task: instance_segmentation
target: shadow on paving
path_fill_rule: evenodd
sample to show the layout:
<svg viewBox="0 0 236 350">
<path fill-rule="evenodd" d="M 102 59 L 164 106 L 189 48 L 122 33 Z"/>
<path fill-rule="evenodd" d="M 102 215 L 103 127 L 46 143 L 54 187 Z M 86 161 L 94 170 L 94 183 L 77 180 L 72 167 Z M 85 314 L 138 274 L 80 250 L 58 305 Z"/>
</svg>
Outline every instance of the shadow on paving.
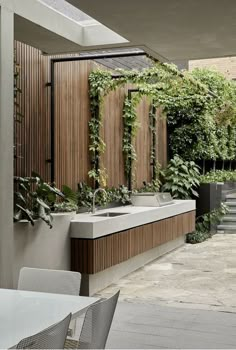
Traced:
<svg viewBox="0 0 236 350">
<path fill-rule="evenodd" d="M 223 312 L 199 310 L 172 307 L 156 305 L 119 302 L 115 314 L 112 326 L 107 343 L 106 348 L 115 349 L 121 348 L 132 349 L 150 349 L 154 348 L 183 349 L 236 349 L 236 314 Z"/>
<path fill-rule="evenodd" d="M 97 296 L 108 297 L 113 295 L 119 288 L 121 292 L 118 305 L 107 344 L 107 348 L 141 348 L 145 349 L 158 348 L 181 349 L 236 349 L 236 235 L 215 234 L 212 238 L 200 244 L 192 245 L 187 244 L 180 248 L 150 263 L 122 278 L 118 281 L 100 292 Z"/>
</svg>

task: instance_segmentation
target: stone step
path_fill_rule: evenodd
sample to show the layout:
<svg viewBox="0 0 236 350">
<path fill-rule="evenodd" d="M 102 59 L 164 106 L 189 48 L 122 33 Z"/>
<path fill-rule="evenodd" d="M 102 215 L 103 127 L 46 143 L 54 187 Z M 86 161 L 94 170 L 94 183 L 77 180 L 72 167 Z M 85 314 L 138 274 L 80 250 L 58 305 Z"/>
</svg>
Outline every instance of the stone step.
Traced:
<svg viewBox="0 0 236 350">
<path fill-rule="evenodd" d="M 225 204 L 230 207 L 236 207 L 236 200 L 234 201 L 226 201 Z"/>
<path fill-rule="evenodd" d="M 236 234 L 236 225 L 229 225 L 221 224 L 217 226 L 217 230 L 220 231 L 235 231 Z"/>
<path fill-rule="evenodd" d="M 232 227 L 230 226 L 235 227 L 236 230 L 236 221 L 221 221 L 220 224 L 221 225 L 229 227 L 229 226 Z"/>
<path fill-rule="evenodd" d="M 222 200 L 225 200 L 229 195 L 233 195 L 233 197 L 236 193 L 235 189 L 230 189 L 232 190 L 222 190 Z"/>
<path fill-rule="evenodd" d="M 236 222 L 236 216 L 233 216 L 225 215 L 222 219 L 223 222 Z"/>
<path fill-rule="evenodd" d="M 234 199 L 236 202 L 236 192 L 232 192 L 234 193 L 226 194 L 225 198 L 227 199 L 225 200 L 229 200 Z"/>
<path fill-rule="evenodd" d="M 229 208 L 227 214 L 228 215 L 236 214 L 236 208 Z"/>
<path fill-rule="evenodd" d="M 226 199 L 226 203 L 236 202 L 236 198 L 232 197 L 230 198 L 226 198 L 225 201 Z"/>
<path fill-rule="evenodd" d="M 220 229 L 219 231 L 218 228 L 216 233 L 223 234 L 236 234 L 236 231 L 234 230 L 224 230 Z"/>
</svg>

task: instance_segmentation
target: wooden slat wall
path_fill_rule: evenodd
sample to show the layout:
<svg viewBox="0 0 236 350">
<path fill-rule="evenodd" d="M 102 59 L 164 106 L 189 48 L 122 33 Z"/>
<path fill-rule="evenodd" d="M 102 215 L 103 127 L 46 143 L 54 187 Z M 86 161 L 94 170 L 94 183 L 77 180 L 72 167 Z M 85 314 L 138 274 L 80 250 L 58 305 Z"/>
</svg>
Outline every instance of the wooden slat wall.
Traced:
<svg viewBox="0 0 236 350">
<path fill-rule="evenodd" d="M 57 186 L 61 187 L 64 183 L 76 190 L 78 181 L 89 181 L 87 173 L 90 169 L 90 161 L 88 149 L 89 142 L 88 131 L 88 122 L 90 117 L 88 77 L 91 71 L 98 68 L 98 64 L 91 61 L 74 62 L 56 63 L 55 68 L 55 173 Z M 22 125 L 17 126 L 18 141 L 21 145 L 18 149 L 18 154 L 24 158 L 15 160 L 15 175 L 29 176 L 33 170 L 38 172 L 46 181 L 50 181 L 50 164 L 46 161 L 51 158 L 50 151 L 50 87 L 46 87 L 46 83 L 50 81 L 50 57 L 42 56 L 38 50 L 16 41 L 17 60 L 21 67 L 21 80 L 20 84 L 23 92 L 20 98 L 20 108 L 25 117 Z M 122 114 L 124 98 L 128 88 L 133 86 L 127 86 L 110 93 L 105 99 L 104 108 L 104 127 L 101 131 L 107 145 L 105 154 L 101 158 L 103 166 L 107 169 L 108 179 L 107 185 L 111 187 L 126 183 L 124 175 L 124 163 L 122 151 L 123 121 Z M 138 107 L 138 117 L 142 125 L 138 133 L 136 143 L 138 161 L 136 168 L 136 186 L 141 186 L 144 180 L 151 181 L 150 154 L 150 135 L 148 115 L 149 109 L 148 102 L 144 99 Z M 158 152 L 161 164 L 166 164 L 166 137 L 165 122 L 160 122 L 158 134 Z"/>
<path fill-rule="evenodd" d="M 88 274 L 94 274 L 127 260 L 135 256 L 165 243 L 176 239 L 181 236 L 194 231 L 195 227 L 195 211 L 182 214 L 166 219 L 152 223 L 136 227 L 131 229 L 116 233 L 96 239 L 82 239 L 72 238 L 72 249 L 71 264 L 72 270 Z"/>
<path fill-rule="evenodd" d="M 135 183 L 135 187 L 139 188 L 143 186 L 143 181 L 150 182 L 152 178 L 152 168 L 150 164 L 152 159 L 150 158 L 151 152 L 151 144 L 152 140 L 151 135 L 149 117 L 150 104 L 145 96 L 138 107 L 137 110 L 138 119 L 141 126 L 138 131 L 135 143 L 136 152 L 137 156 L 137 162 L 134 162 L 135 172 L 134 170 Z"/>
<path fill-rule="evenodd" d="M 88 182 L 88 172 L 90 169 L 90 162 L 88 149 L 89 143 L 88 121 L 90 116 L 90 111 L 88 91 L 89 90 L 88 79 L 89 74 L 94 68 L 94 64 L 90 61 L 82 61 L 80 62 L 72 62 L 56 63 L 55 68 L 55 168 L 56 182 L 59 186 L 66 184 L 76 189 L 77 183 L 80 181 Z"/>
<path fill-rule="evenodd" d="M 103 112 L 104 110 L 104 116 L 103 129 L 101 130 L 101 134 L 106 144 L 106 150 L 104 154 L 101 158 L 101 165 L 105 167 L 108 176 L 107 183 L 108 187 L 117 186 L 122 184 L 126 184 L 126 181 L 124 171 L 124 161 L 122 149 L 123 122 L 123 107 L 125 94 L 127 89 L 121 88 L 117 90 L 111 92 L 105 97 Z"/>
<path fill-rule="evenodd" d="M 104 127 L 101 134 L 105 141 L 106 145 L 106 152 L 101 158 L 101 163 L 105 168 L 108 175 L 107 184 L 109 187 L 113 186 L 117 186 L 121 184 L 126 184 L 126 180 L 124 174 L 124 162 L 122 150 L 123 124 L 123 107 L 125 95 L 127 95 L 128 88 L 135 88 L 131 84 L 123 88 L 118 89 L 112 92 L 106 97 L 103 110 L 104 112 Z M 134 162 L 134 182 L 133 187 L 137 188 L 142 186 L 144 181 L 150 182 L 152 178 L 152 168 L 150 165 L 150 155 L 152 138 L 149 126 L 149 112 L 150 104 L 147 98 L 143 96 L 143 98 L 137 107 L 137 114 L 140 127 L 138 130 L 136 139 L 134 143 L 137 156 L 137 162 Z M 161 165 L 166 166 L 166 149 L 162 150 L 166 147 L 166 124 L 164 118 L 157 123 L 157 144 L 158 158 Z"/>
<path fill-rule="evenodd" d="M 18 94 L 19 110 L 24 116 L 22 123 L 16 125 L 17 141 L 17 152 L 18 158 L 15 159 L 15 175 L 30 176 L 32 171 L 39 172 L 44 179 L 49 180 L 50 166 L 46 161 L 50 156 L 50 120 L 49 115 L 48 92 L 45 86 L 48 74 L 48 58 L 41 55 L 40 51 L 29 46 L 17 42 L 15 43 L 16 51 L 16 61 L 20 66 L 20 75 L 19 86 L 22 90 L 22 94 Z"/>
<path fill-rule="evenodd" d="M 157 124 L 157 157 L 161 167 L 166 167 L 167 165 L 167 125 L 165 116 L 162 114 L 160 108 L 157 112 L 158 117 Z"/>
</svg>

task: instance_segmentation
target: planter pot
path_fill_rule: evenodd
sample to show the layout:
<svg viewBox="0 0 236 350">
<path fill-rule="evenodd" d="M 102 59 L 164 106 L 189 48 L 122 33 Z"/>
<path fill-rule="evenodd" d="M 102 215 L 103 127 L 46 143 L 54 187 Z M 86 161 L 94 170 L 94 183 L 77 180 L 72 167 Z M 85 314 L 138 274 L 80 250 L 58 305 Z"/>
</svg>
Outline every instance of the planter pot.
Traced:
<svg viewBox="0 0 236 350">
<path fill-rule="evenodd" d="M 223 191 L 222 190 L 224 183 L 223 183 L 217 182 L 219 183 L 212 183 L 200 184 L 200 187 L 198 193 L 199 193 L 199 197 L 196 202 L 196 215 L 197 217 L 204 214 L 208 213 L 211 211 L 220 207 L 222 200 L 222 195 Z M 211 225 L 210 229 L 211 233 L 217 232 L 216 231 L 216 225 Z"/>
<path fill-rule="evenodd" d="M 198 193 L 199 193 L 199 196 L 196 202 L 197 210 L 196 215 L 199 216 L 208 213 L 214 209 L 215 209 L 219 208 L 222 200 L 222 188 L 224 184 L 225 183 L 202 183 L 200 185 Z"/>
<path fill-rule="evenodd" d="M 69 232 L 70 222 L 76 212 L 71 213 L 62 213 L 52 214 L 53 218 L 53 229 L 49 228 L 46 223 L 41 220 L 35 221 L 35 225 L 33 227 L 29 222 L 23 221 L 14 224 L 14 258 L 13 277 L 14 287 L 17 286 L 18 277 L 20 269 L 24 266 L 31 267 L 54 269 L 70 270 L 70 239 Z"/>
</svg>

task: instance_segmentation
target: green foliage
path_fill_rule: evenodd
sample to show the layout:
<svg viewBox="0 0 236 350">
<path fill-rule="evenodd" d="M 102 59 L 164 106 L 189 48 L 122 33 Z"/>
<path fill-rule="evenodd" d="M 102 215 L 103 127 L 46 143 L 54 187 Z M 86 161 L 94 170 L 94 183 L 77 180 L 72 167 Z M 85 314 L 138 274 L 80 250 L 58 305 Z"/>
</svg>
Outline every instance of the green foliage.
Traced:
<svg viewBox="0 0 236 350">
<path fill-rule="evenodd" d="M 123 185 L 121 185 L 117 188 L 114 187 L 110 188 L 105 188 L 106 192 L 106 194 L 103 193 L 105 192 L 98 192 L 95 199 L 96 199 L 95 205 L 101 207 L 103 207 L 111 203 L 116 202 L 124 204 L 129 204 L 130 202 L 130 193 L 128 189 Z M 78 207 L 81 208 L 86 208 L 90 209 L 92 208 L 93 196 L 95 190 L 91 187 L 86 184 L 87 183 L 80 182 L 78 185 L 78 195 L 77 193 Z"/>
<path fill-rule="evenodd" d="M 107 199 L 108 203 L 116 202 L 119 203 L 124 204 L 122 205 L 130 204 L 130 192 L 126 186 L 122 185 L 121 185 L 117 188 L 113 187 L 109 189 L 106 189 L 107 195 Z"/>
<path fill-rule="evenodd" d="M 72 190 L 69 186 L 64 185 L 62 186 L 63 200 L 58 200 L 57 198 L 57 201 L 53 203 L 53 210 L 55 213 L 70 212 L 76 211 L 78 210 L 77 201 L 77 193 Z"/>
<path fill-rule="evenodd" d="M 105 195 L 102 191 L 97 193 L 96 198 L 96 206 L 100 207 L 104 207 L 110 204 L 114 203 L 126 205 L 131 203 L 130 198 L 130 192 L 126 186 L 121 185 L 117 188 L 114 187 L 110 188 L 103 188 L 107 191 Z M 81 182 L 78 185 L 78 191 L 77 195 L 78 205 L 79 208 L 84 208 L 91 209 L 92 207 L 94 189 L 85 183 Z M 134 192 L 155 192 L 159 191 L 160 187 L 160 180 L 153 180 L 151 183 L 143 182 L 143 186 Z"/>
<path fill-rule="evenodd" d="M 51 208 L 52 204 L 56 201 L 57 196 L 64 198 L 62 193 L 58 189 L 43 181 L 39 175 L 33 172 L 31 177 L 14 177 L 14 181 L 16 190 L 14 194 L 14 222 L 16 222 L 24 219 L 29 221 L 33 226 L 35 220 L 40 218 L 48 224 L 51 229 L 52 227 L 52 223 Z"/>
<path fill-rule="evenodd" d="M 54 206 L 54 212 L 57 213 L 74 212 L 74 211 L 77 212 L 78 208 L 77 204 L 69 201 L 70 202 L 62 201 L 64 202 L 55 203 Z"/>
<path fill-rule="evenodd" d="M 228 210 L 227 206 L 223 203 L 221 203 L 221 206 L 217 209 L 212 210 L 211 212 L 198 217 L 196 220 L 196 230 L 199 231 L 204 232 L 208 232 L 210 228 L 211 225 L 214 225 L 218 223 L 221 219 L 228 211 Z"/>
<path fill-rule="evenodd" d="M 125 174 L 130 176 L 132 164 L 136 159 L 136 154 L 133 141 L 139 126 L 137 121 L 136 106 L 143 96 L 148 96 L 152 101 L 152 105 L 156 108 L 161 107 L 167 118 L 170 134 L 170 147 L 173 154 L 179 154 L 184 160 L 215 159 L 230 160 L 235 159 L 236 147 L 236 83 L 225 79 L 223 75 L 213 70 L 205 69 L 195 69 L 191 72 L 180 72 L 175 65 L 156 63 L 153 67 L 140 71 L 131 71 L 119 70 L 120 77 L 113 79 L 111 72 L 99 70 L 91 73 L 90 80 L 90 92 L 92 117 L 90 123 L 90 149 L 93 154 L 92 167 L 89 175 L 98 181 L 105 172 L 97 167 L 99 156 L 105 150 L 105 144 L 98 134 L 102 124 L 101 111 L 104 96 L 110 91 L 129 83 L 135 84 L 139 92 L 132 95 L 132 99 L 125 98 L 123 114 L 124 120 L 123 149 L 125 160 Z M 150 112 L 150 128 L 153 135 L 156 131 L 153 124 L 154 113 Z M 156 157 L 154 144 L 152 145 L 151 154 L 151 162 L 155 165 Z M 156 179 L 155 171 L 152 178 Z"/>
<path fill-rule="evenodd" d="M 168 115 L 169 123 L 175 128 L 179 120 L 182 120 L 183 115 L 190 120 L 200 111 L 206 109 L 206 102 L 209 98 L 209 94 L 205 85 L 197 81 L 190 73 L 181 73 L 175 65 L 164 64 L 158 62 L 153 67 L 138 71 L 116 70 L 121 75 L 114 80 L 111 72 L 98 70 L 91 73 L 89 79 L 90 85 L 91 119 L 89 123 L 90 133 L 90 150 L 92 154 L 92 168 L 88 175 L 99 183 L 101 183 L 101 175 L 105 178 L 105 170 L 99 165 L 100 161 L 100 154 L 105 151 L 105 146 L 104 142 L 100 136 L 100 129 L 102 125 L 102 108 L 104 97 L 111 91 L 128 83 L 135 84 L 139 92 L 132 94 L 131 100 L 126 97 L 123 111 L 124 124 L 123 145 L 123 151 L 125 159 L 125 173 L 130 176 L 132 164 L 136 159 L 136 153 L 133 141 L 139 125 L 136 113 L 136 106 L 143 96 L 148 96 L 152 101 L 152 105 L 156 108 L 161 106 L 164 113 Z M 156 156 L 154 149 L 155 145 L 151 148 L 151 161 L 155 166 Z M 152 126 L 153 114 L 150 112 L 150 128 L 153 134 L 157 131 Z M 180 140 L 179 145 L 181 145 L 181 141 L 186 134 L 189 139 L 193 134 L 189 135 L 183 131 L 179 138 Z M 200 147 L 195 158 L 200 158 L 201 149 L 207 152 L 207 147 Z M 176 136 L 173 143 L 176 150 L 181 150 L 176 144 Z M 210 130 L 205 138 L 213 136 Z M 210 151 L 215 158 L 215 150 L 210 149 Z M 154 170 L 153 179 L 158 179 Z M 205 126 L 210 124 L 205 120 Z M 199 120 L 200 126 L 203 120 Z"/>
<path fill-rule="evenodd" d="M 146 192 L 158 192 L 160 189 L 161 183 L 159 179 L 155 180 L 151 180 L 153 181 L 150 183 L 145 182 L 147 181 L 143 181 L 143 187 L 140 188 L 136 191 L 141 193 Z"/>
<path fill-rule="evenodd" d="M 200 243 L 212 237 L 212 234 L 209 232 L 193 231 L 195 232 L 189 233 L 186 236 L 186 243 L 195 244 Z"/>
<path fill-rule="evenodd" d="M 168 165 L 166 170 L 164 172 L 164 184 L 162 187 L 162 191 L 170 192 L 173 198 L 182 199 L 186 199 L 196 197 L 199 195 L 196 191 L 199 185 L 199 178 L 200 174 L 199 171 L 199 167 L 192 161 L 185 161 L 176 154 L 173 159 L 171 159 Z"/>
<path fill-rule="evenodd" d="M 102 111 L 103 99 L 108 91 L 108 89 L 112 89 L 113 82 L 112 80 L 111 73 L 107 71 L 97 70 L 96 72 L 92 72 L 89 77 L 90 91 L 90 102 L 91 118 L 89 122 L 89 135 L 90 141 L 89 150 L 91 153 L 91 162 L 92 168 L 89 172 L 89 177 L 93 179 L 100 184 L 101 182 L 101 171 L 99 168 L 100 154 L 104 153 L 106 145 L 103 139 L 100 134 L 100 130 L 102 125 Z"/>
<path fill-rule="evenodd" d="M 167 107 L 167 114 L 171 137 L 170 146 L 173 154 L 177 153 L 185 159 L 210 159 L 214 160 L 219 159 L 226 160 L 235 159 L 236 141 L 235 134 L 236 112 L 236 85 L 234 81 L 229 81 L 221 74 L 213 70 L 197 68 L 188 74 L 203 84 L 212 92 L 210 96 L 199 90 L 197 92 L 194 85 L 187 85 L 180 87 L 178 101 L 175 101 L 172 105 Z"/>
<path fill-rule="evenodd" d="M 137 133 L 137 131 L 140 125 L 138 121 L 136 111 L 136 107 L 142 96 L 139 92 L 134 94 L 132 94 L 131 98 L 127 97 L 125 98 L 123 112 L 124 131 L 123 132 L 123 152 L 125 160 L 125 173 L 127 178 L 131 172 L 132 166 L 132 162 L 137 160 L 135 148 L 133 143 Z"/>
<path fill-rule="evenodd" d="M 203 183 L 223 182 L 230 181 L 236 181 L 236 171 L 217 170 L 215 171 L 211 171 L 205 174 L 200 176 L 200 182 Z"/>
<path fill-rule="evenodd" d="M 57 212 L 77 210 L 77 206 L 75 201 L 75 197 L 72 190 L 68 186 L 64 186 L 63 189 L 64 193 L 57 189 L 54 184 L 48 184 L 37 173 L 33 172 L 31 177 L 14 177 L 15 192 L 14 193 L 14 222 L 22 220 L 27 220 L 34 226 L 34 220 L 41 219 L 52 228 L 52 211 Z"/>
<path fill-rule="evenodd" d="M 209 107 L 216 116 L 216 118 L 218 125 L 228 125 L 235 124 L 236 120 L 236 86 L 235 82 L 227 79 L 221 73 L 216 71 L 217 70 L 202 68 L 197 68 L 192 71 L 192 75 L 199 81 L 200 81 L 212 91 L 215 97 L 209 101 Z"/>
<path fill-rule="evenodd" d="M 77 194 L 78 208 L 91 208 L 92 206 L 93 195 L 94 189 L 85 183 L 84 182 L 80 182 L 78 185 L 78 190 Z"/>
<path fill-rule="evenodd" d="M 211 238 L 212 234 L 211 235 L 210 229 L 211 225 L 214 225 L 219 223 L 222 218 L 228 211 L 228 210 L 227 206 L 223 203 L 221 203 L 221 206 L 217 209 L 215 209 L 209 213 L 203 215 L 198 217 L 196 220 L 196 231 L 192 233 L 187 234 L 186 238 L 186 242 L 192 244 L 199 243 L 206 240 L 206 239 Z"/>
</svg>

